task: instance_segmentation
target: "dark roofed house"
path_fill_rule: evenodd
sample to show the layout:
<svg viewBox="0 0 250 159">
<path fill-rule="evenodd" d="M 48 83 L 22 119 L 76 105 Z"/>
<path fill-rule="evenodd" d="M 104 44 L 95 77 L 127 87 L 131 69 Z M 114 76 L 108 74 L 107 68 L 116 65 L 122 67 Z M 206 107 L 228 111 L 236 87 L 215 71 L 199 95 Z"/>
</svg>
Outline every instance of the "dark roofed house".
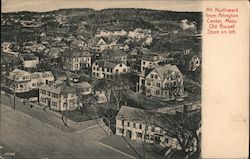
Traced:
<svg viewBox="0 0 250 159">
<path fill-rule="evenodd" d="M 19 54 L 21 61 L 22 59 L 23 65 L 23 67 L 28 68 L 36 68 L 38 63 L 39 63 L 39 58 L 37 57 L 33 54 L 21 54 L 20 56 Z"/>
<path fill-rule="evenodd" d="M 69 110 L 73 110 L 79 107 L 78 102 L 78 96 L 79 94 L 83 95 L 87 95 L 91 93 L 88 92 L 91 92 L 90 84 L 86 82 L 74 84 L 69 82 L 70 81 L 64 81 L 58 80 L 53 83 L 53 84 L 44 86 L 39 88 L 39 103 L 50 108 L 54 110 L 61 111 Z"/>
<path fill-rule="evenodd" d="M 70 71 L 79 71 L 84 68 L 91 67 L 91 58 L 92 56 L 90 52 L 85 50 L 75 49 L 76 48 L 72 48 L 70 49 L 66 49 L 64 53 L 63 59 L 64 69 L 66 69 Z"/>
<path fill-rule="evenodd" d="M 156 97 L 163 100 L 170 100 L 174 99 L 179 100 L 183 100 L 182 96 L 183 97 L 185 97 L 188 95 L 184 92 L 183 77 L 183 76 L 181 72 L 176 65 L 169 65 L 161 66 L 157 65 L 159 66 L 155 66 L 155 68 L 149 69 L 144 70 L 143 74 L 139 77 L 139 92 L 144 92 L 147 96 L 151 96 Z"/>
<path fill-rule="evenodd" d="M 134 108 L 135 107 L 122 106 L 118 113 L 116 117 L 116 135 L 125 136 L 133 140 L 139 141 L 143 141 L 144 137 L 144 135 L 146 135 L 145 138 L 147 143 L 152 143 L 165 147 L 171 147 L 171 148 L 180 150 L 181 148 L 176 138 L 172 137 L 168 132 L 169 128 L 168 124 L 169 124 L 167 119 L 170 119 L 170 116 L 166 114 L 147 111 L 142 109 Z M 146 134 L 144 134 L 145 130 Z"/>
<path fill-rule="evenodd" d="M 113 61 L 122 62 L 126 64 L 127 62 L 127 53 L 124 51 L 119 49 L 109 50 L 111 49 L 103 51 L 103 53 L 101 55 L 101 59 L 105 60 L 109 60 Z"/>
</svg>

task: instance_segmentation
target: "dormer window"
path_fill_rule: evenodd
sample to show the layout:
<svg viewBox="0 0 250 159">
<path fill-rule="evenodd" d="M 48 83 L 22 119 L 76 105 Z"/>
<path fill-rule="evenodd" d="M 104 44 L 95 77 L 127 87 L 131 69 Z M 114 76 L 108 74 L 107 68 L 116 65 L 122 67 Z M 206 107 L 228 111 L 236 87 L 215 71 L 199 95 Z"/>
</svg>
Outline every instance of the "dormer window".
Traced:
<svg viewBox="0 0 250 159">
<path fill-rule="evenodd" d="M 120 67 L 122 67 L 122 64 L 120 64 Z"/>
</svg>

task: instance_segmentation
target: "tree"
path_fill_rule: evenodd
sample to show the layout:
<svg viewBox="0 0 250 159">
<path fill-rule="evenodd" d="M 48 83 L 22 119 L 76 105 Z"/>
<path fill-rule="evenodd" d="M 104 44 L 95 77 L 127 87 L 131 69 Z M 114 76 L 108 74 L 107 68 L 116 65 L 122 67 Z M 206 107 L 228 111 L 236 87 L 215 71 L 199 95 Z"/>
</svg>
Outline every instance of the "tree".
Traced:
<svg viewBox="0 0 250 159">
<path fill-rule="evenodd" d="M 153 112 L 139 113 L 138 112 L 138 117 L 142 120 L 145 125 L 144 133 L 143 148 L 145 148 L 144 144 L 146 140 L 145 136 L 147 133 L 147 127 L 150 126 L 158 127 L 165 131 L 166 135 L 171 137 L 177 139 L 178 143 L 181 147 L 181 151 L 188 155 L 192 154 L 195 150 L 193 149 L 196 148 L 196 151 L 200 152 L 200 138 L 198 133 L 197 132 L 198 129 L 199 131 L 201 118 L 200 110 L 197 110 L 191 114 L 185 115 L 186 114 L 178 115 L 171 115 Z M 159 120 L 164 121 L 165 124 L 160 124 Z M 194 148 L 191 150 L 189 149 Z M 145 154 L 144 157 L 142 158 L 145 158 Z M 196 143 L 196 145 L 193 144 Z M 145 152 L 145 150 L 142 151 Z"/>
</svg>

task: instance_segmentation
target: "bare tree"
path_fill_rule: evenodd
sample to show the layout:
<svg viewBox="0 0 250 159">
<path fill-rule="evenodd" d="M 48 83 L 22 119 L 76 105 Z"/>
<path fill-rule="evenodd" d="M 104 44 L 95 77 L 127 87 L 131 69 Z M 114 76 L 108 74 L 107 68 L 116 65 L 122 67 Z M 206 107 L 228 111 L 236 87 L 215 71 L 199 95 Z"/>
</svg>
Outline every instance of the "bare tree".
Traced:
<svg viewBox="0 0 250 159">
<path fill-rule="evenodd" d="M 201 115 L 199 110 L 190 115 L 184 116 L 171 115 L 155 113 L 156 112 L 149 112 L 141 114 L 139 112 L 138 115 L 145 125 L 143 143 L 143 158 L 145 159 L 145 144 L 146 140 L 145 136 L 146 136 L 148 130 L 148 126 L 152 126 L 161 128 L 166 134 L 166 135 L 171 137 L 177 139 L 178 143 L 180 146 L 182 151 L 188 155 L 194 152 L 194 149 L 190 151 L 188 151 L 190 148 L 196 146 L 196 151 L 200 152 L 200 138 L 198 134 L 197 135 L 197 131 L 200 127 Z M 163 120 L 165 124 L 160 124 L 159 120 Z M 194 145 L 194 141 L 196 141 L 196 145 Z"/>
</svg>

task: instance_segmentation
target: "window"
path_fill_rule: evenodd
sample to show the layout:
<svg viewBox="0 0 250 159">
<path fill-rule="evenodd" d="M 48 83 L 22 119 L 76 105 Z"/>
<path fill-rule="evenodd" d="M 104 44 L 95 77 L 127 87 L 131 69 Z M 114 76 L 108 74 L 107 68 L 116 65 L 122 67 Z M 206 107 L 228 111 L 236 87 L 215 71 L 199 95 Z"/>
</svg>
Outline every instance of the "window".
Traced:
<svg viewBox="0 0 250 159">
<path fill-rule="evenodd" d="M 122 126 L 124 126 L 124 120 L 122 120 Z"/>
<path fill-rule="evenodd" d="M 107 72 L 109 72 L 109 70 L 111 69 L 107 68 Z"/>
<path fill-rule="evenodd" d="M 158 79 L 158 75 L 155 75 L 155 79 Z"/>
<path fill-rule="evenodd" d="M 158 81 L 156 84 L 157 87 L 160 87 L 160 83 Z"/>
<path fill-rule="evenodd" d="M 46 99 L 45 98 L 41 98 L 41 101 L 42 103 L 46 103 Z"/>
<path fill-rule="evenodd" d="M 130 127 L 130 122 L 127 122 L 127 126 Z"/>
<path fill-rule="evenodd" d="M 165 138 L 165 143 L 169 143 L 169 139 L 167 138 Z"/>
<path fill-rule="evenodd" d="M 139 128 L 140 129 L 142 129 L 142 125 L 140 123 Z"/>
<path fill-rule="evenodd" d="M 102 68 L 103 73 L 105 70 L 105 68 Z"/>
<path fill-rule="evenodd" d="M 97 71 L 99 71 L 99 67 L 97 67 Z"/>
<path fill-rule="evenodd" d="M 118 128 L 119 133 L 123 134 L 124 133 L 124 129 L 120 128 Z"/>
<path fill-rule="evenodd" d="M 78 64 L 75 64 L 75 68 L 78 68 Z"/>
<path fill-rule="evenodd" d="M 99 73 L 97 73 L 96 76 L 99 77 Z"/>
<path fill-rule="evenodd" d="M 95 74 L 97 73 L 93 72 L 93 76 L 97 75 Z"/>
<path fill-rule="evenodd" d="M 156 90 L 156 95 L 160 95 L 160 91 L 158 90 Z"/>
<path fill-rule="evenodd" d="M 142 133 L 137 133 L 137 137 L 140 138 L 142 138 Z"/>
<path fill-rule="evenodd" d="M 133 123 L 133 128 L 136 128 L 136 123 Z"/>
<path fill-rule="evenodd" d="M 118 69 L 117 70 L 116 68 L 115 73 L 118 73 Z"/>
<path fill-rule="evenodd" d="M 93 67 L 93 71 L 94 70 L 97 68 Z"/>
<path fill-rule="evenodd" d="M 126 72 L 126 69 L 123 69 L 123 72 Z"/>
<path fill-rule="evenodd" d="M 89 91 L 89 87 L 85 88 L 85 91 L 88 92 Z"/>
<path fill-rule="evenodd" d="M 113 73 L 113 69 L 111 69 L 111 73 Z"/>
<path fill-rule="evenodd" d="M 21 84 L 18 86 L 21 88 L 23 88 L 23 85 Z"/>
<path fill-rule="evenodd" d="M 121 64 L 118 66 L 122 67 L 122 64 Z"/>
<path fill-rule="evenodd" d="M 52 101 L 52 106 L 57 106 L 57 102 Z"/>
<path fill-rule="evenodd" d="M 145 67 L 142 67 L 142 70 L 145 70 Z"/>
<path fill-rule="evenodd" d="M 150 89 L 146 89 L 146 93 L 151 93 L 151 90 Z"/>
<path fill-rule="evenodd" d="M 41 94 L 42 94 L 46 95 L 46 91 L 42 90 L 41 89 Z"/>
<path fill-rule="evenodd" d="M 149 81 L 147 81 L 147 85 L 150 86 L 151 84 L 151 82 Z"/>
<path fill-rule="evenodd" d="M 154 78 L 154 76 L 155 75 L 151 74 L 151 78 Z"/>
<path fill-rule="evenodd" d="M 153 132 L 155 132 L 155 127 L 153 125 L 151 128 L 152 133 Z"/>
<path fill-rule="evenodd" d="M 143 61 L 143 65 L 145 65 L 145 61 Z"/>
<path fill-rule="evenodd" d="M 89 58 L 85 58 L 87 59 L 88 62 L 89 60 Z"/>
</svg>

